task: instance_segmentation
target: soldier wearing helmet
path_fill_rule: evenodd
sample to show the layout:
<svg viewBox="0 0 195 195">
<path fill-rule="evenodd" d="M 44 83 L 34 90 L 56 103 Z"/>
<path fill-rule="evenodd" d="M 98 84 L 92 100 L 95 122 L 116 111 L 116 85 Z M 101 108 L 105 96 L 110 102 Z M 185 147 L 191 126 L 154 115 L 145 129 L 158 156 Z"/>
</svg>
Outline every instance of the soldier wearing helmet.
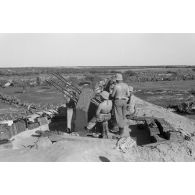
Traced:
<svg viewBox="0 0 195 195">
<path fill-rule="evenodd" d="M 113 101 L 109 100 L 109 93 L 107 91 L 103 91 L 100 95 L 103 100 L 104 101 L 100 103 L 97 109 L 96 114 L 90 121 L 87 126 L 86 129 L 89 131 L 94 128 L 97 122 L 101 122 L 105 120 L 109 120 L 111 118 L 111 114 L 110 113 L 112 109 L 112 102 Z"/>
<path fill-rule="evenodd" d="M 127 102 L 129 98 L 130 94 L 128 85 L 127 84 L 123 82 L 123 79 L 122 74 L 116 74 L 116 85 L 115 85 L 113 90 L 112 95 L 111 95 L 114 100 L 114 108 L 115 116 L 117 123 L 119 127 L 119 132 L 121 136 L 123 133 L 124 128 L 125 124 L 126 115 L 127 109 Z"/>
</svg>

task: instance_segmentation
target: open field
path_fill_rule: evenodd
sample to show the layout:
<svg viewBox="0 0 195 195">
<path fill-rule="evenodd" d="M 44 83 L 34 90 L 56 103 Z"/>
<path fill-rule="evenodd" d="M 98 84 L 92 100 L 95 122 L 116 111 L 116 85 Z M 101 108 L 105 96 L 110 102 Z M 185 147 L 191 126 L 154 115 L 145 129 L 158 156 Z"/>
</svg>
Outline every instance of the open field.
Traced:
<svg viewBox="0 0 195 195">
<path fill-rule="evenodd" d="M 167 81 L 149 82 L 145 82 L 141 83 L 139 82 L 129 83 L 129 85 L 132 85 L 136 91 L 135 95 L 149 102 L 166 108 L 170 105 L 173 105 L 178 104 L 185 101 L 190 98 L 194 100 L 193 94 L 192 96 L 191 91 L 195 90 L 195 80 L 192 80 L 188 81 Z M 190 118 L 195 119 L 195 115 L 185 115 Z"/>
<path fill-rule="evenodd" d="M 26 88 L 24 93 L 22 92 L 22 88 L 20 87 L 13 87 L 1 89 L 1 92 L 8 95 L 17 97 L 18 98 L 25 102 L 29 103 L 42 104 L 62 104 L 63 102 L 63 95 L 61 94 L 52 87 L 44 87 L 41 86 L 37 87 L 31 87 L 33 88 L 28 87 Z"/>
<path fill-rule="evenodd" d="M 147 82 L 131 82 L 127 84 L 133 86 L 135 91 L 135 95 L 147 101 L 166 108 L 167 106 L 184 101 L 191 96 L 190 91 L 195 90 L 195 80 L 189 80 L 185 81 L 169 81 Z M 51 104 L 55 105 L 59 105 L 64 103 L 63 95 L 50 86 L 37 86 L 35 87 L 26 87 L 24 94 L 21 87 L 17 87 L 1 88 L 1 92 L 8 95 L 17 97 L 22 101 L 29 103 L 39 104 L 44 105 Z M 1 109 L 7 108 L 13 108 L 13 105 L 8 105 L 0 103 Z M 193 115 L 188 117 L 195 118 Z"/>
<path fill-rule="evenodd" d="M 188 81 L 169 81 L 147 82 L 133 82 L 127 83 L 132 86 L 133 86 L 136 92 L 135 94 L 144 99 L 146 99 L 149 97 L 153 97 L 157 95 L 155 94 L 167 95 L 171 93 L 171 95 L 177 94 L 181 94 L 183 97 L 186 93 L 188 96 L 191 90 L 195 90 L 195 80 L 190 80 Z M 24 93 L 22 93 L 22 88 L 20 87 L 15 87 L 3 88 L 2 87 L 1 92 L 5 94 L 17 97 L 23 101 L 30 103 L 35 103 L 48 104 L 46 103 L 56 104 L 63 103 L 63 95 L 56 91 L 53 87 L 49 86 L 45 87 L 46 86 L 38 86 L 36 87 L 28 87 L 26 88 Z"/>
<path fill-rule="evenodd" d="M 195 80 L 189 80 L 187 81 L 166 81 L 150 82 L 130 82 L 129 85 L 133 86 L 135 89 L 140 90 L 138 89 L 144 90 L 142 89 L 151 90 L 174 90 L 172 91 L 181 90 L 191 90 L 191 89 L 195 90 Z"/>
<path fill-rule="evenodd" d="M 195 70 L 194 66 L 167 66 L 151 67 L 153 66 L 145 67 L 132 67 L 125 66 L 121 67 L 85 67 L 65 68 L 61 67 L 53 68 L 43 68 L 45 67 L 37 68 L 1 68 L 0 71 L 1 76 L 0 80 L 4 83 L 10 80 L 14 82 L 14 87 L 0 88 L 1 93 L 16 97 L 22 101 L 28 103 L 32 103 L 42 105 L 46 105 L 50 104 L 55 105 L 59 105 L 64 103 L 63 95 L 55 90 L 52 86 L 48 86 L 44 79 L 50 78 L 50 73 L 55 72 L 63 73 L 64 76 L 71 81 L 78 84 L 81 82 L 86 81 L 90 82 L 92 89 L 98 81 L 111 76 L 118 72 L 123 73 L 126 82 L 130 85 L 134 87 L 135 95 L 149 102 L 166 108 L 170 105 L 179 103 L 195 96 L 191 93 L 195 90 Z M 4 103 L 0 103 L 1 109 L 1 113 L 14 111 L 13 105 L 5 105 Z M 41 81 L 36 86 L 37 79 Z M 189 118 L 195 118 L 194 116 L 190 115 Z M 30 86 L 32 82 L 34 86 Z"/>
<path fill-rule="evenodd" d="M 135 91 L 135 95 L 145 100 L 160 106 L 166 107 L 171 104 L 176 103 L 178 103 L 186 99 L 191 95 L 190 92 L 191 91 L 195 90 L 195 80 L 181 80 L 177 81 L 169 81 L 147 82 L 128 82 L 129 85 L 133 86 Z M 1 92 L 8 95 L 14 96 L 20 99 L 25 102 L 29 103 L 42 104 L 46 105 L 47 104 L 52 104 L 56 105 L 63 104 L 63 95 L 56 91 L 53 87 L 49 86 L 37 86 L 33 87 L 26 87 L 24 94 L 22 91 L 22 87 L 15 87 L 1 88 Z M 9 106 L 7 105 L 1 104 L 1 109 L 5 107 L 5 108 L 9 108 Z M 99 75 L 101 79 L 102 77 L 106 75 L 101 74 L 103 75 Z M 76 78 L 76 73 L 75 76 Z"/>
</svg>

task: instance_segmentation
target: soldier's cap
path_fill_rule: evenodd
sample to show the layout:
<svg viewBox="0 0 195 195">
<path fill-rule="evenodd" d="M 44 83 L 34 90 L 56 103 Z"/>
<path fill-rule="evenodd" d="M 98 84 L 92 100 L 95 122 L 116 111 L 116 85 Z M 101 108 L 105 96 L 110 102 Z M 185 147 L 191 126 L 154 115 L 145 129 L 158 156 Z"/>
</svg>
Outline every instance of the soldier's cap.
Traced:
<svg viewBox="0 0 195 195">
<path fill-rule="evenodd" d="M 123 78 L 122 74 L 118 73 L 116 75 L 116 80 L 121 81 L 123 80 Z"/>
<path fill-rule="evenodd" d="M 109 93 L 106 91 L 102 91 L 104 92 L 100 92 L 102 93 L 100 94 L 103 99 L 108 100 L 109 98 Z"/>
</svg>

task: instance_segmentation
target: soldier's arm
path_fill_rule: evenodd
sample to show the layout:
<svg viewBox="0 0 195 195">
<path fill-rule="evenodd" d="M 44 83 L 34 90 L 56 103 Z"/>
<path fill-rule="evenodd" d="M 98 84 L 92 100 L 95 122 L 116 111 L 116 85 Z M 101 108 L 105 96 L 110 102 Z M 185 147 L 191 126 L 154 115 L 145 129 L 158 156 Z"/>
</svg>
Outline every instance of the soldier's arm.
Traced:
<svg viewBox="0 0 195 195">
<path fill-rule="evenodd" d="M 116 93 L 116 87 L 115 85 L 111 96 L 113 98 L 114 98 Z"/>
<path fill-rule="evenodd" d="M 127 104 L 129 104 L 131 100 L 131 93 L 130 93 L 128 85 L 127 86 L 126 92 L 128 99 Z"/>
<path fill-rule="evenodd" d="M 127 97 L 130 97 L 131 95 L 131 93 L 130 93 L 128 85 L 127 86 Z"/>
<path fill-rule="evenodd" d="M 132 93 L 128 92 L 131 94 L 128 96 L 128 101 L 127 103 L 128 105 L 131 101 Z"/>
</svg>

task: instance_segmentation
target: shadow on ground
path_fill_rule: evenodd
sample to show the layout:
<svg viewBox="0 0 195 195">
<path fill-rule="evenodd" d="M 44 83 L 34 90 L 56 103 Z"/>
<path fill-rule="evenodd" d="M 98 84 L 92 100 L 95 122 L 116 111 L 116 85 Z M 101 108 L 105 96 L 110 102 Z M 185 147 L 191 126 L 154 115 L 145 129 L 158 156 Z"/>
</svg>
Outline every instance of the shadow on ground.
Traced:
<svg viewBox="0 0 195 195">
<path fill-rule="evenodd" d="M 52 118 L 50 123 L 49 126 L 49 130 L 52 131 L 60 131 L 65 132 L 66 130 L 66 124 L 67 126 L 66 120 L 67 114 L 66 116 L 67 111 L 66 107 L 59 107 L 58 109 L 58 113 Z"/>
<path fill-rule="evenodd" d="M 136 124 L 137 125 L 130 125 L 129 128 L 131 129 L 130 136 L 136 140 L 137 145 L 141 146 L 143 145 L 150 144 L 151 142 L 151 138 L 149 129 L 145 126 L 140 127 Z"/>
<path fill-rule="evenodd" d="M 103 156 L 99 156 L 100 161 L 105 162 L 109 162 L 111 161 L 107 158 Z"/>
<path fill-rule="evenodd" d="M 58 110 L 58 114 L 57 114 L 52 118 L 50 123 L 49 126 L 49 130 L 52 131 L 57 131 L 66 132 L 67 126 L 67 111 L 66 107 L 59 107 Z M 74 112 L 72 122 L 72 130 L 78 133 L 82 136 L 83 135 L 85 135 L 85 131 L 84 128 L 87 124 L 87 113 L 84 111 L 80 109 L 75 109 Z"/>
</svg>

